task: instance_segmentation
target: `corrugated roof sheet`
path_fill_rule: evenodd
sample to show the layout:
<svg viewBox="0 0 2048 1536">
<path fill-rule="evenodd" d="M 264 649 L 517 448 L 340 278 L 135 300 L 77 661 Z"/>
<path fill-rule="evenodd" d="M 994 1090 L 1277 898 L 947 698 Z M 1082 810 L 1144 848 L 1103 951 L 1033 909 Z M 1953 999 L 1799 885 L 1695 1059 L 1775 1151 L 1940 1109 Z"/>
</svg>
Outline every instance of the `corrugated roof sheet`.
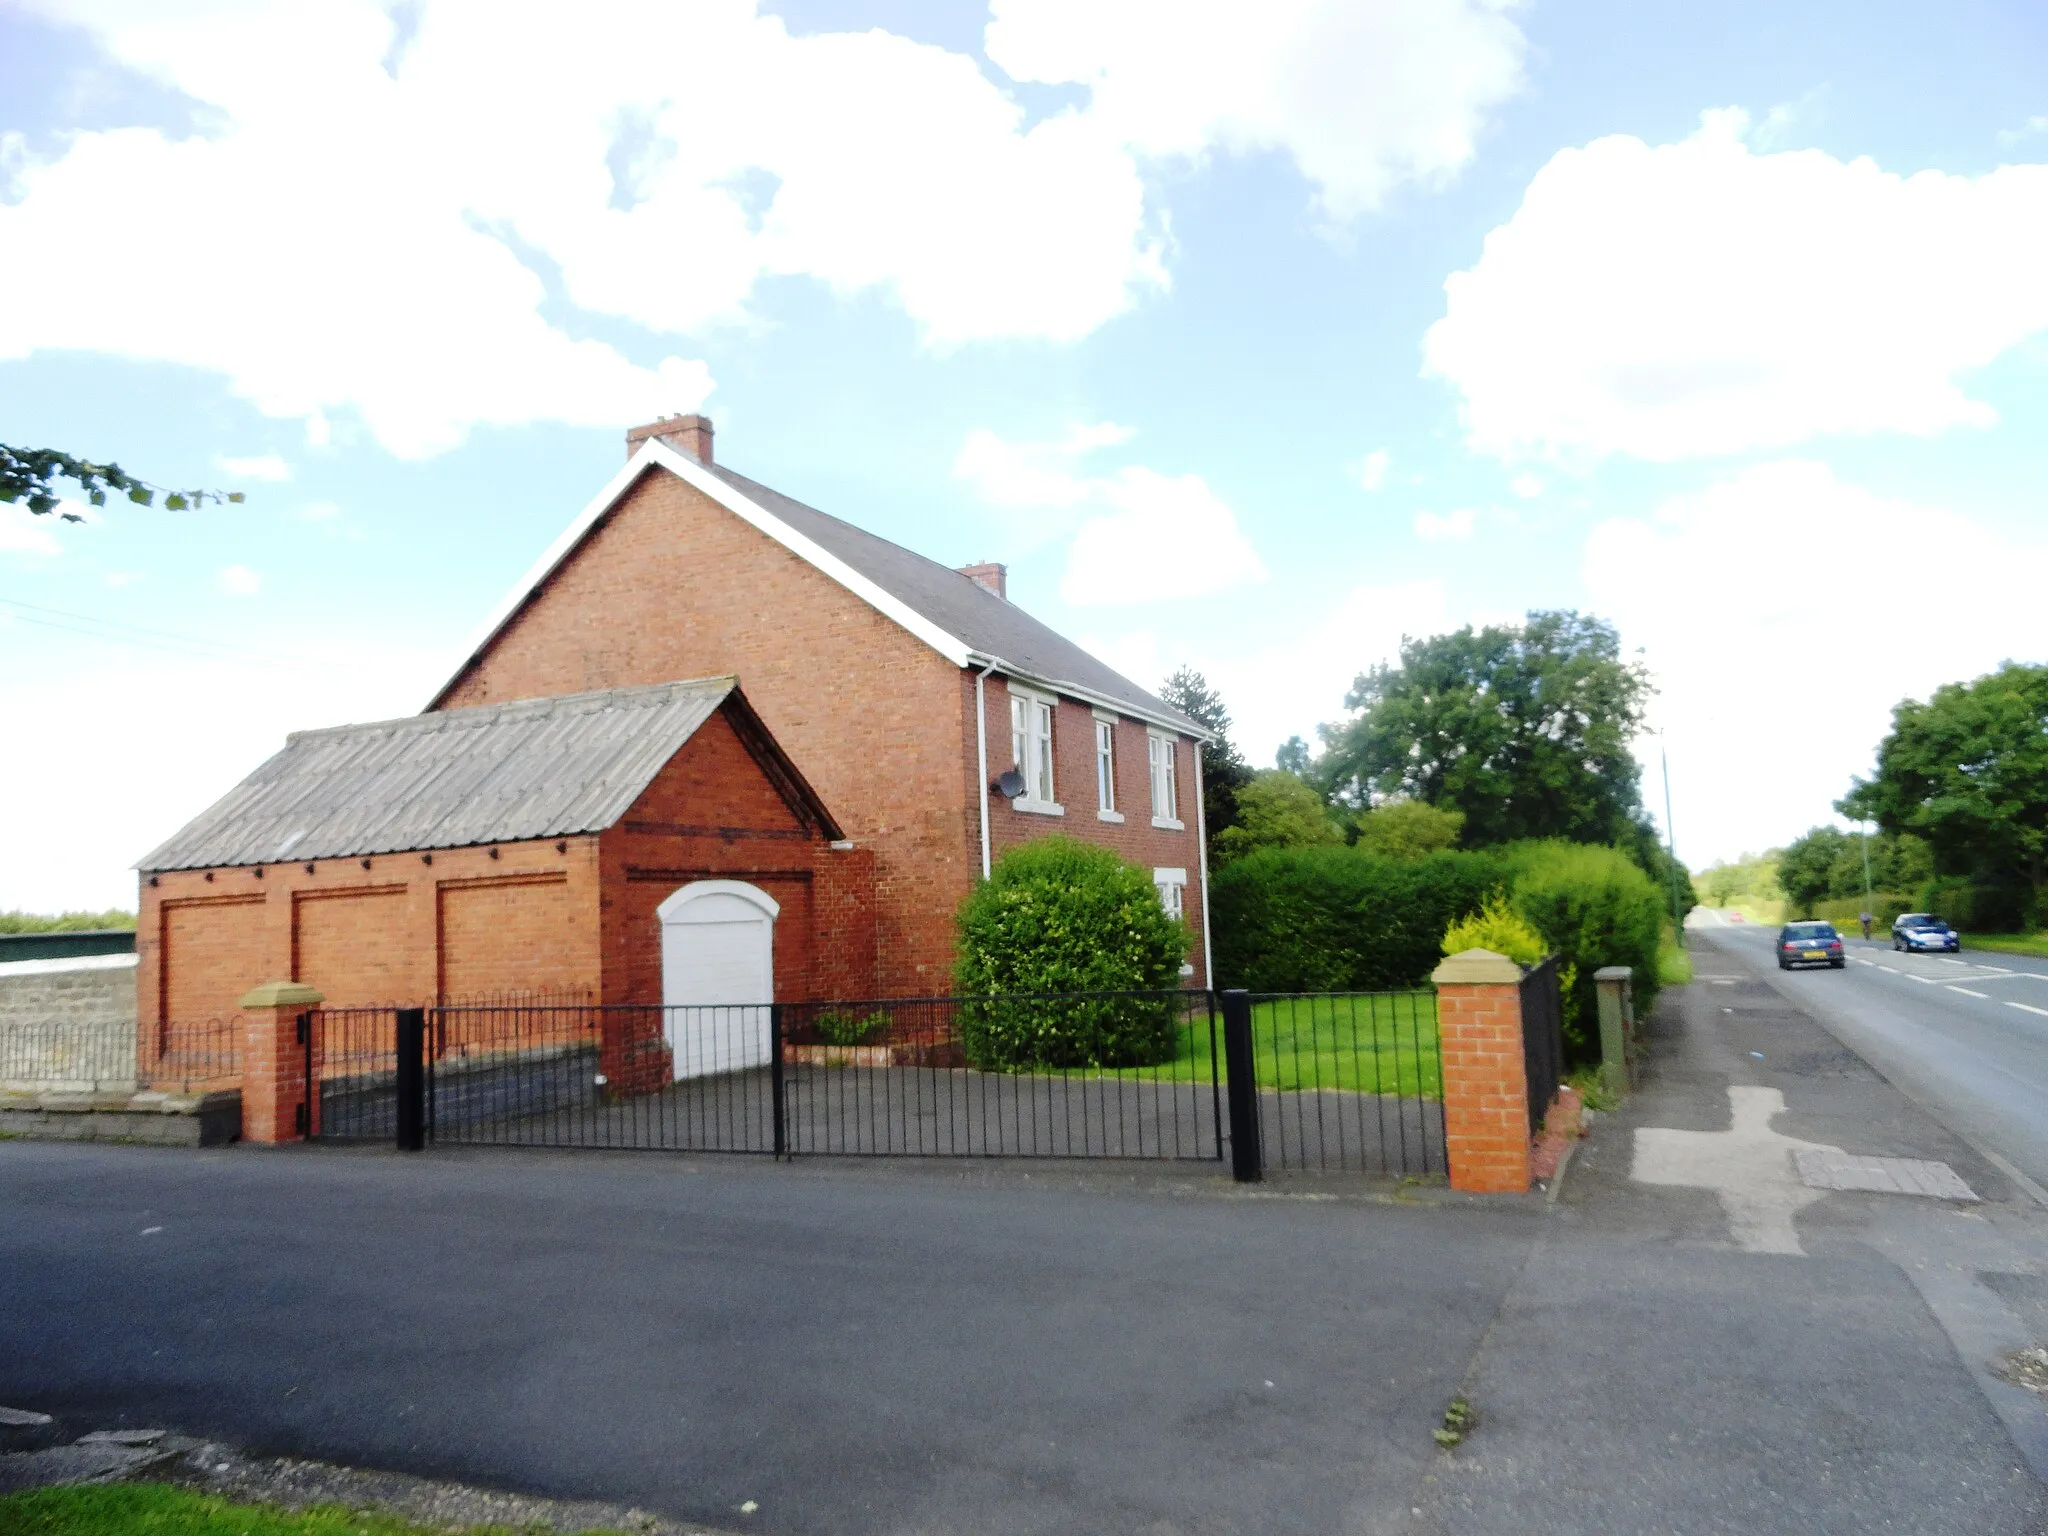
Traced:
<svg viewBox="0 0 2048 1536">
<path fill-rule="evenodd" d="M 703 467 L 938 626 L 984 655 L 999 657 L 1048 684 L 1068 683 L 1167 721 L 1182 722 L 1192 735 L 1205 735 L 1204 728 L 1155 695 L 1144 690 L 1019 607 L 994 594 L 960 572 L 800 502 L 715 463 Z"/>
<path fill-rule="evenodd" d="M 722 677 L 435 712 L 388 721 L 300 732 L 234 790 L 137 864 L 145 872 L 338 858 L 598 832 L 616 824 L 661 769 L 735 689 L 735 678 Z"/>
</svg>

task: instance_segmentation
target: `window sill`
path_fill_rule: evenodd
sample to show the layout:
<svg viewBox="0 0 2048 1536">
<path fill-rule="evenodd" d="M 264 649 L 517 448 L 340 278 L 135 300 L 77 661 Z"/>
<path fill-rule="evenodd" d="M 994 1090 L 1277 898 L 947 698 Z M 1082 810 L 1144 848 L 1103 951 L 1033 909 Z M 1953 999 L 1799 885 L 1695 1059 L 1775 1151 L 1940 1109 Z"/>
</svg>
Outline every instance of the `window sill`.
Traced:
<svg viewBox="0 0 2048 1536">
<path fill-rule="evenodd" d="M 1125 822 L 1126 818 L 1122 813 L 1112 810 L 1098 810 L 1097 819 L 1103 822 L 1121 824 Z"/>
<path fill-rule="evenodd" d="M 1019 797 L 1010 802 L 1013 810 L 1024 813 L 1051 816 L 1062 816 L 1066 814 L 1063 806 L 1057 803 L 1036 801 Z"/>
<path fill-rule="evenodd" d="M 1185 823 L 1178 819 L 1154 816 L 1151 820 L 1153 828 L 1181 831 L 1185 831 Z"/>
</svg>

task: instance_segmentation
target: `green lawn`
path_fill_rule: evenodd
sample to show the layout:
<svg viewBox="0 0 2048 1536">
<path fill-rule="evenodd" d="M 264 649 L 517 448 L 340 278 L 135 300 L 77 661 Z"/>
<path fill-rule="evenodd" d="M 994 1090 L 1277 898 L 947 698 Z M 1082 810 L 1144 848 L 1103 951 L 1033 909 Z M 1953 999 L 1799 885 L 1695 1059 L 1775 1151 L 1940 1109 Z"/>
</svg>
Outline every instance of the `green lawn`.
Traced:
<svg viewBox="0 0 2048 1536">
<path fill-rule="evenodd" d="M 1261 1089 L 1283 1091 L 1329 1089 L 1441 1098 L 1440 1061 L 1434 992 L 1290 998 L 1254 1004 L 1253 1019 L 1256 1076 Z M 1155 1080 L 1206 1083 L 1212 1081 L 1209 1021 L 1203 1014 L 1182 1027 L 1174 1061 L 1153 1067 L 1122 1069 L 1115 1076 Z M 1216 1025 L 1215 1076 L 1223 1076 L 1221 1016 Z"/>
<path fill-rule="evenodd" d="M 231 1503 L 220 1498 L 162 1484 L 140 1483 L 41 1489 L 0 1498 L 0 1536 L 451 1536 L 447 1527 L 420 1525 L 388 1515 L 327 1505 L 294 1512 L 268 1505 Z M 459 1536 L 520 1536 L 504 1526 L 464 1527 Z"/>
<path fill-rule="evenodd" d="M 1983 934 L 1967 933 L 1962 936 L 1965 950 L 1981 950 L 2035 956 L 2048 957 L 2048 933 L 2014 934 Z"/>
</svg>

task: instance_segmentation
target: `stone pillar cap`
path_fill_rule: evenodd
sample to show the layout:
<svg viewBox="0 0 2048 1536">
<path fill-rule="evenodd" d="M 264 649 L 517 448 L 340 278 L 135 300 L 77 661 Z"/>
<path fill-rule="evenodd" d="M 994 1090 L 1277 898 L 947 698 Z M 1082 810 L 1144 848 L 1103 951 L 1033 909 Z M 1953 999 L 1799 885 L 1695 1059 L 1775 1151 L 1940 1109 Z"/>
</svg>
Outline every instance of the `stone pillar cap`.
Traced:
<svg viewBox="0 0 2048 1536">
<path fill-rule="evenodd" d="M 246 993 L 238 1000 L 237 1006 L 246 1009 L 257 1009 L 316 1005 L 324 1001 L 324 994 L 314 987 L 303 983 L 288 981 L 278 981 L 260 985 Z"/>
<path fill-rule="evenodd" d="M 1519 984 L 1523 977 L 1522 967 L 1506 956 L 1481 948 L 1473 948 L 1448 957 L 1435 970 L 1431 979 L 1438 984 Z"/>
<path fill-rule="evenodd" d="M 1613 981 L 1631 981 L 1633 975 L 1632 968 L 1625 966 L 1606 966 L 1596 970 L 1594 979 L 1598 982 Z"/>
</svg>

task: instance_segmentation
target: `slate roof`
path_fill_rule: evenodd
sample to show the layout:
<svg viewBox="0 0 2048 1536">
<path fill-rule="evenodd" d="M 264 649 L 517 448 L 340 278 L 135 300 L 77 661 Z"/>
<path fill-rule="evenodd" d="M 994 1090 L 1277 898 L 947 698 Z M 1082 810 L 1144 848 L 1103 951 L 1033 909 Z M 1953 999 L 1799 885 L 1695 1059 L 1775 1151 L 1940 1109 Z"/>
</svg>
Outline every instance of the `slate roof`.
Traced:
<svg viewBox="0 0 2048 1536">
<path fill-rule="evenodd" d="M 293 733 L 279 753 L 137 865 L 144 872 L 318 860 L 600 832 L 618 822 L 666 763 L 729 698 L 738 704 L 744 736 L 766 741 L 731 676 L 449 710 L 398 719 Z"/>
<path fill-rule="evenodd" d="M 1053 684 L 1068 683 L 1139 712 L 1182 725 L 1192 736 L 1206 736 L 1206 730 L 1159 697 L 1143 689 L 1020 608 L 956 570 L 793 499 L 714 462 L 704 466 L 709 473 L 740 491 L 926 618 L 986 656 L 1001 658 L 1031 679 Z"/>
</svg>

